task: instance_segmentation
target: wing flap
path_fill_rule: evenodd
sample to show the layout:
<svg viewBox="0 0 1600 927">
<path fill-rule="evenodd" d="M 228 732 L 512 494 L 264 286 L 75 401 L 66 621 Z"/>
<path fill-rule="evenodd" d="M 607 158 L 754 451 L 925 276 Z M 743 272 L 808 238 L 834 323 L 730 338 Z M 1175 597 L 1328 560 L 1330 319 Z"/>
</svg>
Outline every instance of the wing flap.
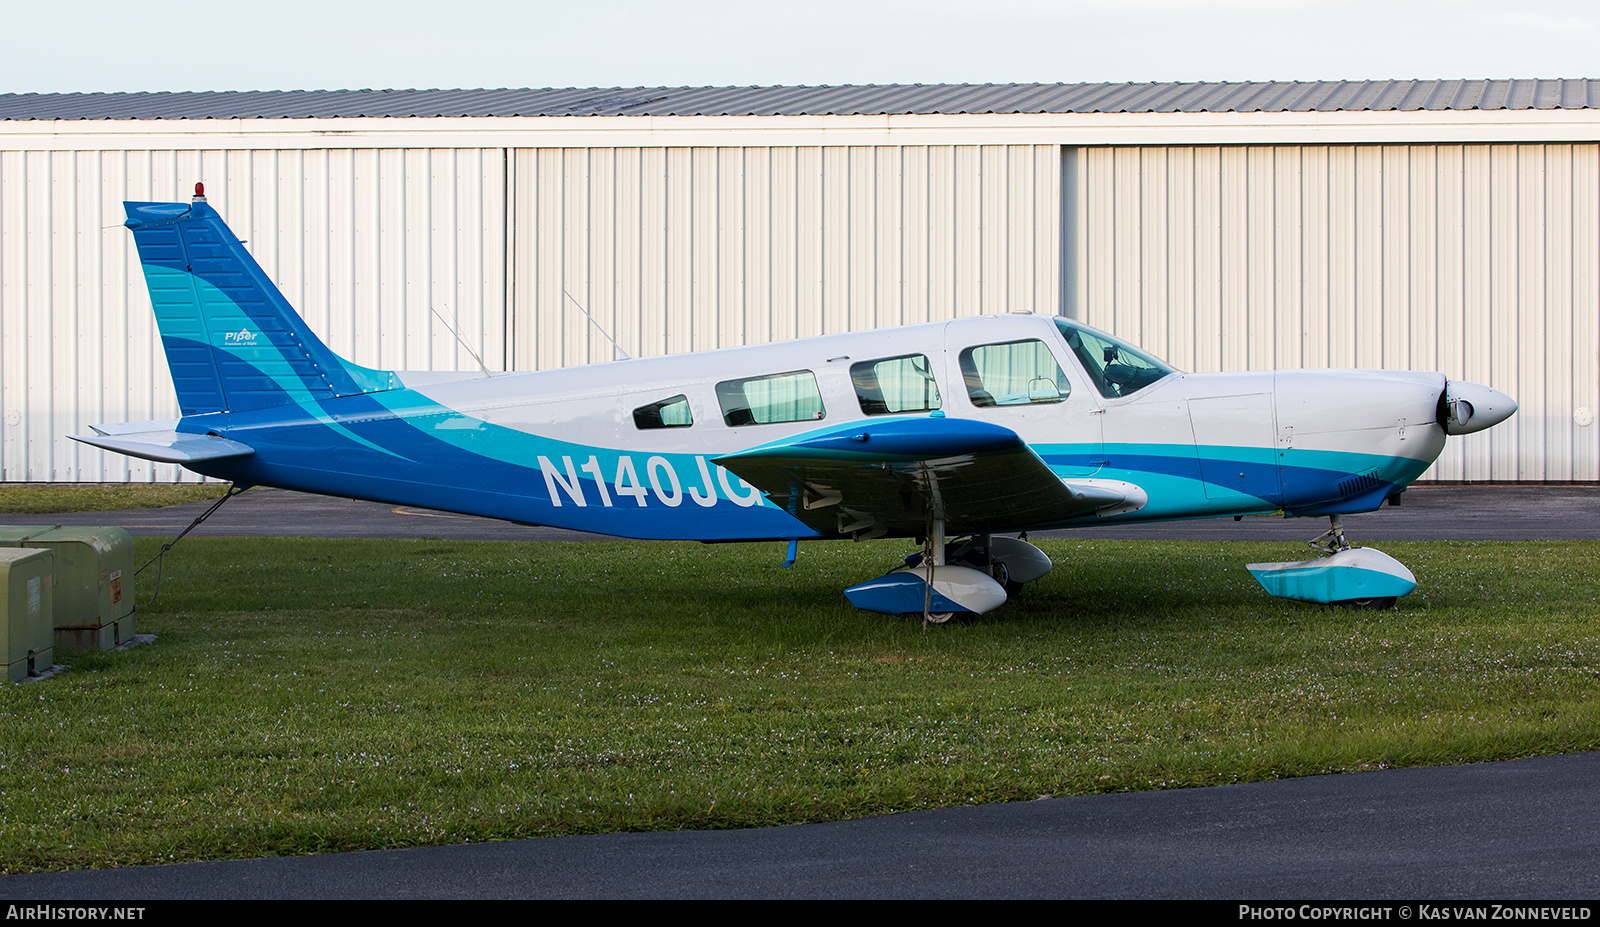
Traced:
<svg viewBox="0 0 1600 927">
<path fill-rule="evenodd" d="M 169 429 L 134 432 L 124 431 L 115 425 L 97 425 L 92 427 L 97 433 L 93 435 L 69 435 L 73 440 L 118 453 L 159 462 L 184 464 L 213 459 L 249 455 L 255 453 L 254 449 L 242 443 L 214 435 L 201 435 L 182 433 Z"/>
<path fill-rule="evenodd" d="M 1014 431 L 987 423 L 938 416 L 851 423 L 811 432 L 716 459 L 717 463 L 757 487 L 807 526 L 823 534 L 861 537 L 917 535 L 926 529 L 929 512 L 943 519 L 949 535 L 1013 530 L 1052 522 L 1126 503 L 1126 496 L 1110 486 L 1065 484 Z"/>
</svg>

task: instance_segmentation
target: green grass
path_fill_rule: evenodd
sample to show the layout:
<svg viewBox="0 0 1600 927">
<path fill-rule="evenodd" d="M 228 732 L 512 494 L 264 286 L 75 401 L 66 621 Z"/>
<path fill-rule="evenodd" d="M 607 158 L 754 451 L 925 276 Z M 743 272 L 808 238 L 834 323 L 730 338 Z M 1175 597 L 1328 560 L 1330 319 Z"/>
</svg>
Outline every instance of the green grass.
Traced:
<svg viewBox="0 0 1600 927">
<path fill-rule="evenodd" d="M 0 513 L 24 515 L 75 512 L 114 511 L 162 507 L 212 499 L 220 496 L 227 490 L 227 484 L 214 482 L 177 484 L 78 483 L 0 483 Z"/>
<path fill-rule="evenodd" d="M 140 578 L 139 628 L 160 641 L 122 653 L 60 652 L 73 670 L 46 682 L 0 687 L 0 870 L 11 872 L 632 830 L 760 826 L 1054 795 L 1196 786 L 1393 766 L 1472 762 L 1600 746 L 1600 585 L 1591 569 L 1598 543 L 1384 543 L 1420 577 L 1421 589 L 1390 612 L 1355 612 L 1269 599 L 1241 564 L 1299 557 L 1295 544 L 1043 541 L 1058 568 L 994 614 L 942 627 L 851 610 L 839 590 L 885 569 L 909 548 L 895 543 L 804 545 L 796 568 L 781 568 L 783 545 L 478 543 L 270 539 L 190 539 L 168 555 L 160 602 L 149 605 L 150 572 Z"/>
</svg>

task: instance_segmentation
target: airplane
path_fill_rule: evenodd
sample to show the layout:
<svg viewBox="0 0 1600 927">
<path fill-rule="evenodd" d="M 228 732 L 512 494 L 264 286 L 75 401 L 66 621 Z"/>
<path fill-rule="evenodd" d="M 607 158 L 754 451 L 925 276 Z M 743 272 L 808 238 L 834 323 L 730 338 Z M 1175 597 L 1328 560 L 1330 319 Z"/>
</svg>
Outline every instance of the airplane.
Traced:
<svg viewBox="0 0 1600 927">
<path fill-rule="evenodd" d="M 536 372 L 411 372 L 370 369 L 337 356 L 312 332 L 205 198 L 199 183 L 192 203 L 125 202 L 181 411 L 180 419 L 95 426 L 75 439 L 110 451 L 173 464 L 242 487 L 261 485 L 643 539 L 787 542 L 790 564 L 801 540 L 910 538 L 923 547 L 892 572 L 845 591 L 859 609 L 939 620 L 991 611 L 1053 566 L 1025 532 L 1117 523 L 1269 514 L 1330 517 L 1330 528 L 1312 545 L 1333 556 L 1300 564 L 1250 565 L 1273 595 L 1388 606 L 1405 579 L 1344 539 L 1340 516 L 1374 510 L 1406 489 L 1441 453 L 1447 436 L 1481 431 L 1511 416 L 1518 405 L 1499 390 L 1433 373 L 1357 370 L 1185 374 L 1121 339 L 1066 318 L 1005 314 Z M 1298 595 L 1288 578 L 1309 569 L 1317 591 Z"/>
</svg>

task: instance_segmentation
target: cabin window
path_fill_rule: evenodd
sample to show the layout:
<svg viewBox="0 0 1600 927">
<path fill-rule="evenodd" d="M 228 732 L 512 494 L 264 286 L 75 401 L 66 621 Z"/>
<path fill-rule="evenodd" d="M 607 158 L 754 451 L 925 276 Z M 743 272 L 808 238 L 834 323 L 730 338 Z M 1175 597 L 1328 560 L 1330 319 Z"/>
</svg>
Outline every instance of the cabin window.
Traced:
<svg viewBox="0 0 1600 927">
<path fill-rule="evenodd" d="M 1129 395 L 1175 372 L 1173 368 L 1151 355 L 1127 343 L 1094 329 L 1057 318 L 1056 324 L 1070 348 L 1082 364 L 1090 380 L 1104 397 L 1111 398 Z"/>
<path fill-rule="evenodd" d="M 968 394 L 974 406 L 985 407 L 1059 402 L 1070 394 L 1070 384 L 1048 347 L 1038 339 L 969 347 L 958 356 Z"/>
<path fill-rule="evenodd" d="M 922 353 L 856 363 L 849 368 L 862 413 L 874 415 L 929 411 L 941 408 L 941 400 L 937 385 L 931 373 L 928 358 Z"/>
<path fill-rule="evenodd" d="M 634 409 L 632 414 L 636 427 L 640 429 L 654 429 L 688 427 L 693 424 L 691 410 L 686 396 L 682 394 Z"/>
<path fill-rule="evenodd" d="M 726 424 L 732 427 L 759 424 L 820 420 L 826 415 L 814 373 L 807 369 L 765 376 L 719 382 L 715 388 Z"/>
</svg>

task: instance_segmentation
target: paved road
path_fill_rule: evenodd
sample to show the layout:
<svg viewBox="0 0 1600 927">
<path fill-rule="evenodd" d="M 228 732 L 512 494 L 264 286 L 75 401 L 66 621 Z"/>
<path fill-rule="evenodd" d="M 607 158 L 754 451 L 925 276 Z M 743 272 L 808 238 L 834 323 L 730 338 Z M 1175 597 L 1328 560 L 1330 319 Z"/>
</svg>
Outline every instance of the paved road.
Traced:
<svg viewBox="0 0 1600 927">
<path fill-rule="evenodd" d="M 260 487 L 248 490 L 227 501 L 190 536 L 301 536 L 339 538 L 407 538 L 432 537 L 450 540 L 611 540 L 605 536 L 553 528 L 520 525 L 505 521 Z M 126 528 L 136 536 L 172 537 L 212 506 L 212 500 L 164 508 L 37 515 L 0 515 L 0 524 L 112 525 Z"/>
<path fill-rule="evenodd" d="M 121 898 L 1007 898 L 1040 897 L 1237 898 L 1600 898 L 1600 752 L 1466 766 L 1384 771 L 1213 788 L 1057 799 L 896 815 L 858 821 L 741 831 L 606 835 L 406 850 L 0 877 L 0 897 L 22 900 Z M 1600 537 L 1600 487 L 1485 487 L 1416 487 L 1401 507 L 1346 520 L 1354 539 L 1431 538 L 1543 539 Z M 258 488 L 230 501 L 199 533 L 525 540 L 597 539 L 592 535 Z M 1322 530 L 1318 520 L 1255 519 L 1083 530 L 1078 536 L 1302 540 Z M 138 535 L 173 535 L 206 506 L 196 504 L 169 509 L 67 516 L 3 516 L 8 523 L 122 524 Z"/>
<path fill-rule="evenodd" d="M 1485 486 L 1416 487 L 1406 492 L 1404 505 L 1344 519 L 1348 535 L 1355 543 L 1400 539 L 1460 539 L 1529 540 L 1600 537 L 1600 486 Z M 434 537 L 450 540 L 608 540 L 605 536 L 404 507 L 319 496 L 258 487 L 244 492 L 222 506 L 193 536 L 294 536 L 396 538 Z M 1311 518 L 1252 517 L 1236 522 L 1229 518 L 1173 523 L 1076 529 L 1035 535 L 1116 538 L 1183 538 L 1207 540 L 1309 540 L 1326 529 L 1326 520 Z M 211 504 L 204 502 L 162 509 L 46 515 L 0 515 L 0 524 L 118 525 L 140 536 L 174 536 Z"/>
<path fill-rule="evenodd" d="M 52 899 L 625 898 L 911 898 L 1596 899 L 1600 891 L 1600 752 L 1486 764 L 1325 776 L 1214 788 L 1066 798 L 902 814 L 855 821 L 753 830 L 600 835 L 445 847 L 0 877 L 0 897 L 33 903 Z"/>
</svg>

